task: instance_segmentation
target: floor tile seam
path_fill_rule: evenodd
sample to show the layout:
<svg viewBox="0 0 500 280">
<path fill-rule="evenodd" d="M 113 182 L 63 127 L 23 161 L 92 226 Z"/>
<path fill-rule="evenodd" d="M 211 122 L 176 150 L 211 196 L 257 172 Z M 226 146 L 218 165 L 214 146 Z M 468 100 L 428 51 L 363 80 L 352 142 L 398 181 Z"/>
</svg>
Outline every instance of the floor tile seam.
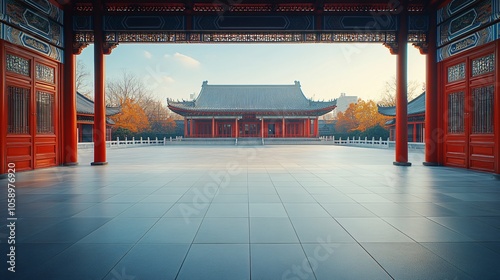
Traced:
<svg viewBox="0 0 500 280">
<path fill-rule="evenodd" d="M 43 260 L 42 261 L 40 264 L 38 264 L 37 268 L 43 268 L 46 266 L 44 265 L 48 263 L 52 260 L 55 259 L 55 258 L 71 248 L 72 247 L 78 243 L 76 242 L 72 243 L 56 243 L 59 244 L 71 244 L 63 250 L 57 253 L 51 257 L 47 259 Z M 31 244 L 36 242 L 30 242 L 28 243 L 23 243 L 26 244 Z M 52 244 L 50 243 L 37 243 L 40 244 Z"/>
<path fill-rule="evenodd" d="M 248 254 L 249 264 L 249 279 L 252 279 L 252 260 L 251 256 L 252 256 L 251 240 L 250 236 L 251 232 L 250 214 L 250 193 L 249 189 L 250 189 L 249 183 L 249 179 L 248 166 L 247 168 L 247 209 L 248 217 L 247 221 L 248 229 L 248 248 L 249 256 Z"/>
<path fill-rule="evenodd" d="M 415 242 L 424 249 L 429 252 L 435 256 L 459 271 L 460 271 L 466 275 L 471 277 L 471 279 L 476 279 L 473 277 L 475 276 L 470 274 L 464 270 L 459 267 L 461 266 L 458 266 L 452 263 L 443 257 L 442 257 L 433 251 L 423 245 L 423 243 L 434 243 L 438 244 L 443 243 L 453 243 L 457 244 L 468 243 L 476 243 L 474 242 Z"/>
<path fill-rule="evenodd" d="M 338 220 L 327 211 L 327 212 L 344 231 L 354 240 L 356 244 L 361 247 L 380 268 L 390 277 L 394 280 L 395 279 L 382 265 L 369 251 L 361 244 L 361 242 L 356 239 Z M 320 205 L 326 212 L 326 209 L 324 209 L 323 205 L 320 204 Z"/>
<path fill-rule="evenodd" d="M 207 211 L 206 211 L 201 219 L 200 224 L 199 224 L 195 234 L 194 234 L 193 238 L 189 244 L 188 250 L 187 250 L 185 255 L 178 270 L 174 279 L 177 279 L 188 256 L 194 243 L 194 241 L 198 235 L 201 227 L 205 219 L 209 209 L 212 204 L 213 198 L 210 201 L 208 206 L 207 207 Z M 221 183 L 219 183 L 218 186 L 216 193 L 218 192 Z"/>
<path fill-rule="evenodd" d="M 295 227 L 288 212 L 288 211 L 284 205 L 284 204 L 279 193 L 278 192 L 278 196 L 281 202 L 282 207 L 283 207 L 289 221 L 289 222 L 293 229 L 296 237 L 298 241 L 298 244 L 300 244 L 301 249 L 307 262 L 308 263 L 314 278 L 317 279 L 316 273 L 312 267 L 311 261 L 309 259 L 307 255 L 303 245 Z"/>
<path fill-rule="evenodd" d="M 439 223 L 439 222 L 432 219 L 430 218 L 439 218 L 441 217 L 437 217 L 433 216 L 434 217 L 426 216 L 422 216 L 426 219 L 437 224 L 438 225 L 443 227 L 455 233 L 460 235 L 471 239 L 472 240 L 468 242 L 481 242 L 481 240 L 476 240 L 468 235 L 467 235 L 456 230 L 446 225 Z M 464 218 L 471 218 L 477 221 L 486 225 L 486 226 L 490 226 L 489 225 L 478 220 L 473 217 L 470 217 L 468 216 Z M 491 227 L 495 229 L 497 228 Z M 463 242 L 459 242 L 457 243 L 461 243 Z"/>
<path fill-rule="evenodd" d="M 105 279 L 115 268 L 125 257 L 137 244 L 137 242 L 131 246 L 116 262 L 111 268 L 104 276 L 102 279 Z M 130 243 L 113 243 L 116 244 L 132 244 Z M 90 244 L 92 244 L 91 242 Z"/>
</svg>

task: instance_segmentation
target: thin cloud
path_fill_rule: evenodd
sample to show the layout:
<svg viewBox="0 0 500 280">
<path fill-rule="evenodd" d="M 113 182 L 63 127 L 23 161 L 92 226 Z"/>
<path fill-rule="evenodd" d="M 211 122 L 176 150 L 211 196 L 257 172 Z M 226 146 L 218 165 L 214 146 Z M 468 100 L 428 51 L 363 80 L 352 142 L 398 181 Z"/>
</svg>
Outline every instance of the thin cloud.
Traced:
<svg viewBox="0 0 500 280">
<path fill-rule="evenodd" d="M 180 62 L 184 65 L 188 67 L 198 68 L 201 64 L 199 61 L 189 56 L 176 52 L 173 56 L 173 58 Z"/>
<path fill-rule="evenodd" d="M 163 76 L 164 83 L 165 82 L 171 84 L 169 83 L 173 83 L 175 82 L 174 78 L 173 78 L 170 76 Z"/>
<path fill-rule="evenodd" d="M 150 52 L 146 51 L 144 51 L 144 57 L 147 59 L 151 59 L 153 56 Z"/>
</svg>

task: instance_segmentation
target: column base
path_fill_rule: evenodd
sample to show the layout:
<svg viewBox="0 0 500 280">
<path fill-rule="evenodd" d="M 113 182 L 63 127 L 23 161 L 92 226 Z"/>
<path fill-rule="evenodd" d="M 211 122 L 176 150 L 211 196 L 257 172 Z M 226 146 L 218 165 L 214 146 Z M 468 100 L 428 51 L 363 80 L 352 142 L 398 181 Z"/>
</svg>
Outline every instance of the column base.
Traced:
<svg viewBox="0 0 500 280">
<path fill-rule="evenodd" d="M 70 162 L 66 163 L 63 163 L 63 166 L 75 166 L 79 164 L 78 162 Z"/>
<path fill-rule="evenodd" d="M 439 166 L 440 164 L 436 162 L 423 162 L 421 163 L 425 166 Z"/>
<path fill-rule="evenodd" d="M 94 166 L 99 166 L 106 165 L 109 163 L 107 162 L 91 162 L 91 165 Z"/>
<path fill-rule="evenodd" d="M 393 164 L 393 165 L 400 166 L 411 166 L 411 163 L 409 162 L 398 162 L 394 161 Z"/>
</svg>

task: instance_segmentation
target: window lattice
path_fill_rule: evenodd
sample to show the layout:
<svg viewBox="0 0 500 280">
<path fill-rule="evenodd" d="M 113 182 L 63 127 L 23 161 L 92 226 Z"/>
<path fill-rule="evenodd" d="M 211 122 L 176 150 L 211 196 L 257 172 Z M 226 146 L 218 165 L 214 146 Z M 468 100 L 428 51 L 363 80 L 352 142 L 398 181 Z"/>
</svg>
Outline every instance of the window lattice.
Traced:
<svg viewBox="0 0 500 280">
<path fill-rule="evenodd" d="M 448 95 L 448 133 L 464 133 L 464 115 L 465 105 L 464 92 L 456 92 Z"/>
<path fill-rule="evenodd" d="M 44 65 L 40 64 L 36 64 L 35 70 L 35 76 L 37 80 L 45 82 L 54 84 L 55 80 L 55 73 L 54 68 Z"/>
<path fill-rule="evenodd" d="M 473 109 L 472 129 L 472 133 L 479 134 L 493 133 L 494 121 L 494 85 L 489 85 L 491 86 L 487 86 L 473 89 L 472 93 Z"/>
<path fill-rule="evenodd" d="M 473 77 L 492 72 L 495 70 L 495 56 L 492 52 L 492 54 L 472 60 L 472 75 Z"/>
<path fill-rule="evenodd" d="M 461 63 L 456 65 L 455 65 L 448 68 L 448 83 L 449 83 L 465 79 L 465 63 Z"/>
<path fill-rule="evenodd" d="M 8 86 L 7 92 L 8 98 L 8 102 L 7 106 L 8 110 L 8 127 L 7 129 L 9 134 L 30 134 L 29 120 L 30 112 L 29 107 L 30 93 L 30 89 L 23 88 L 11 86 Z"/>
<path fill-rule="evenodd" d="M 12 72 L 26 76 L 30 77 L 30 62 L 28 59 L 16 56 L 11 54 L 7 54 L 6 57 L 6 70 Z"/>
<path fill-rule="evenodd" d="M 53 94 L 45 92 L 39 91 L 37 93 L 37 134 L 54 134 L 54 98 Z"/>
</svg>

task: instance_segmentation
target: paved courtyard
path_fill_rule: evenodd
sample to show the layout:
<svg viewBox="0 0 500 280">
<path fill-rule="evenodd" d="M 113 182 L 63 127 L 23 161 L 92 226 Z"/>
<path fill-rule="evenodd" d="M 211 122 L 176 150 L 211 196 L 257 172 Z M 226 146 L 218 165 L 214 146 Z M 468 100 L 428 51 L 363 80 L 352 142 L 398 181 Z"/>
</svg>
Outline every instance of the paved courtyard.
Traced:
<svg viewBox="0 0 500 280">
<path fill-rule="evenodd" d="M 155 279 L 235 279 L 277 280 L 289 279 L 500 279 L 500 180 L 491 174 L 444 167 L 423 167 L 423 152 L 411 152 L 409 157 L 413 167 L 393 167 L 394 150 L 331 146 L 268 146 L 250 147 L 222 146 L 156 146 L 108 150 L 109 165 L 91 167 L 92 150 L 82 150 L 77 167 L 59 167 L 16 174 L 15 274 L 7 271 L 8 238 L 7 217 L 7 180 L 0 180 L 1 209 L 0 254 L 1 279 L 106 279 L 110 280 Z"/>
</svg>

